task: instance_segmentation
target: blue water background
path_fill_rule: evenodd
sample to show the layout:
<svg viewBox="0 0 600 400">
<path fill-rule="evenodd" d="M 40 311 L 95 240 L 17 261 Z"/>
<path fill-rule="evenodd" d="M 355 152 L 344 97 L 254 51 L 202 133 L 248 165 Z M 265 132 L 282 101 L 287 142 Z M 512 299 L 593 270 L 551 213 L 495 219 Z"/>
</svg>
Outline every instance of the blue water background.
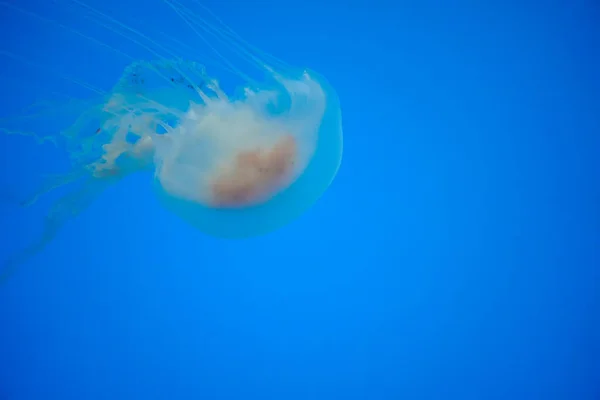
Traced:
<svg viewBox="0 0 600 400">
<path fill-rule="evenodd" d="M 268 236 L 240 241 L 217 240 L 200 233 L 162 208 L 153 196 L 149 176 L 132 176 L 106 192 L 89 209 L 67 225 L 46 251 L 25 264 L 13 280 L 0 289 L 0 400 L 191 399 L 366 399 L 590 400 L 599 398 L 600 174 L 600 9 L 594 1 L 405 1 L 355 0 L 348 2 L 267 0 L 259 1 L 208 1 L 207 5 L 250 42 L 297 66 L 306 66 L 323 74 L 338 91 L 343 112 L 344 160 L 338 176 L 323 198 L 296 222 Z M 65 157 L 28 139 L 2 136 L 0 183 L 19 195 L 30 192 L 41 173 L 65 170 Z M 0 46 L 52 64 L 54 54 L 67 54 L 60 41 L 30 29 L 25 31 L 17 13 L 0 8 Z M 2 203 L 0 260 L 35 238 L 50 202 L 46 199 L 27 211 Z M 108 89 L 118 76 L 117 64 L 83 54 L 70 60 L 56 57 L 56 66 Z M 10 109 L 12 96 L 25 100 L 33 92 L 53 89 L 23 85 L 29 76 L 9 62 L 0 65 L 3 85 L 2 108 Z M 93 1 L 118 15 L 162 19 L 149 1 Z M 52 2 L 28 0 L 14 3 L 52 17 Z M 178 29 L 165 23 L 160 30 Z"/>
</svg>

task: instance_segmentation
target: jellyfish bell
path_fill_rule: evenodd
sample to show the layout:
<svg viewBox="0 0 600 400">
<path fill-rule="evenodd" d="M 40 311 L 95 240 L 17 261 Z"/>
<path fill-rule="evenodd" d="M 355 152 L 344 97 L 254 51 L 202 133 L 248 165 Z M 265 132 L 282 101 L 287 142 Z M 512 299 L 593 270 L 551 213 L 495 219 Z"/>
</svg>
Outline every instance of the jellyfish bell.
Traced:
<svg viewBox="0 0 600 400">
<path fill-rule="evenodd" d="M 131 97 L 125 78 L 102 110 L 115 114 L 119 122 L 110 142 L 104 145 L 103 163 L 99 165 L 103 176 L 144 168 L 151 156 L 154 170 L 154 185 L 159 199 L 165 207 L 205 233 L 220 237 L 240 238 L 264 234 L 279 228 L 294 219 L 315 202 L 331 183 L 341 162 L 342 139 L 339 103 L 334 91 L 324 78 L 312 71 L 278 70 L 263 64 L 267 76 L 263 84 L 252 81 L 253 87 L 246 86 L 230 97 L 220 86 L 218 80 L 208 76 L 203 67 L 193 62 L 163 59 L 155 62 L 137 62 L 127 68 L 129 78 L 132 74 L 148 83 L 143 91 Z M 125 140 L 125 135 L 133 135 L 138 139 L 133 146 Z M 123 168 L 123 163 L 134 167 Z"/>
<path fill-rule="evenodd" d="M 204 104 L 193 104 L 178 127 L 157 140 L 155 147 L 155 188 L 160 200 L 165 207 L 205 233 L 219 237 L 240 238 L 265 234 L 283 226 L 299 216 L 321 196 L 333 180 L 341 163 L 342 151 L 342 135 L 339 103 L 335 92 L 323 77 L 311 70 L 298 74 L 273 73 L 271 85 L 254 91 L 246 90 L 240 99 L 211 98 Z M 274 101 L 286 104 L 275 113 L 269 107 Z"/>
</svg>

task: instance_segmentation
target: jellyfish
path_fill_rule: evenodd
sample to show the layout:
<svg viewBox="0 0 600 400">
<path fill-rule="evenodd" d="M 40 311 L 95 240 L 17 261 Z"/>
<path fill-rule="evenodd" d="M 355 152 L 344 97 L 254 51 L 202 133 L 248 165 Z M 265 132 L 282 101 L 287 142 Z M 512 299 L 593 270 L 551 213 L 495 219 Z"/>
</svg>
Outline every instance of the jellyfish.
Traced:
<svg viewBox="0 0 600 400">
<path fill-rule="evenodd" d="M 106 92 L 80 80 L 60 76 L 95 92 L 92 100 L 74 100 L 60 105 L 70 116 L 67 128 L 47 137 L 31 134 L 40 141 L 50 141 L 66 151 L 71 159 L 72 171 L 52 178 L 24 205 L 30 205 L 40 196 L 62 185 L 78 183 L 77 188 L 55 202 L 48 213 L 42 237 L 8 261 L 2 270 L 9 271 L 39 251 L 54 238 L 64 222 L 80 212 L 108 186 L 131 174 L 151 170 L 154 192 L 164 207 L 205 234 L 223 238 L 244 238 L 266 234 L 287 225 L 314 204 L 331 184 L 341 164 L 342 152 L 342 132 L 340 104 L 335 91 L 323 76 L 310 69 L 294 67 L 252 46 L 198 1 L 163 0 L 159 3 L 188 29 L 188 42 L 184 43 L 161 31 L 159 40 L 80 0 L 58 0 L 66 6 L 75 8 L 99 28 L 146 52 L 147 59 L 137 58 L 97 37 L 13 4 L 1 3 L 1 5 L 77 35 L 90 43 L 127 59 L 117 83 Z M 209 74 L 204 58 L 215 60 L 222 70 L 238 78 L 235 90 L 225 90 L 218 75 Z M 56 115 L 53 106 L 34 115 L 15 117 L 13 121 Z M 198 58 L 193 45 L 204 42 L 204 51 Z M 30 134 L 24 131 L 3 129 L 8 133 Z M 19 57 L 0 51 L 5 56 Z"/>
</svg>

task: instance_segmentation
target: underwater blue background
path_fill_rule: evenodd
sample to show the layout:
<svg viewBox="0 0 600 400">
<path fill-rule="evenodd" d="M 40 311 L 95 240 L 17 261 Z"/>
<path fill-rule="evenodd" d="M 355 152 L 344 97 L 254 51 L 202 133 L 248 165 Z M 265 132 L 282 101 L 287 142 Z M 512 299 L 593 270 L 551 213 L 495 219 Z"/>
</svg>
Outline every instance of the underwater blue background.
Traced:
<svg viewBox="0 0 600 400">
<path fill-rule="evenodd" d="M 240 241 L 217 240 L 202 234 L 162 208 L 154 197 L 149 176 L 132 176 L 111 188 L 86 211 L 68 223 L 56 239 L 0 290 L 0 400 L 43 399 L 543 399 L 600 399 L 599 288 L 600 268 L 600 77 L 600 9 L 594 1 L 435 1 L 405 2 L 353 0 L 349 2 L 265 0 L 257 2 L 235 0 L 204 3 L 250 42 L 294 65 L 306 66 L 323 74 L 338 91 L 343 112 L 344 160 L 336 180 L 318 203 L 292 224 L 267 236 Z M 64 166 L 62 155 L 27 138 L 2 136 L 0 183 L 21 196 L 39 183 L 38 176 Z M 36 237 L 50 201 L 45 199 L 24 211 L 7 203 L 0 206 L 1 260 Z M 18 14 L 0 7 L 0 47 L 49 54 L 68 51 L 48 42 L 32 50 L 29 41 L 41 32 L 23 31 Z M 10 107 L 11 97 L 32 95 L 10 76 L 20 71 L 0 65 L 3 85 L 2 107 Z M 117 13 L 158 17 L 148 2 L 93 2 Z M 116 77 L 82 55 L 68 65 L 109 85 Z M 17 3 L 51 17 L 53 3 L 28 0 Z"/>
</svg>

